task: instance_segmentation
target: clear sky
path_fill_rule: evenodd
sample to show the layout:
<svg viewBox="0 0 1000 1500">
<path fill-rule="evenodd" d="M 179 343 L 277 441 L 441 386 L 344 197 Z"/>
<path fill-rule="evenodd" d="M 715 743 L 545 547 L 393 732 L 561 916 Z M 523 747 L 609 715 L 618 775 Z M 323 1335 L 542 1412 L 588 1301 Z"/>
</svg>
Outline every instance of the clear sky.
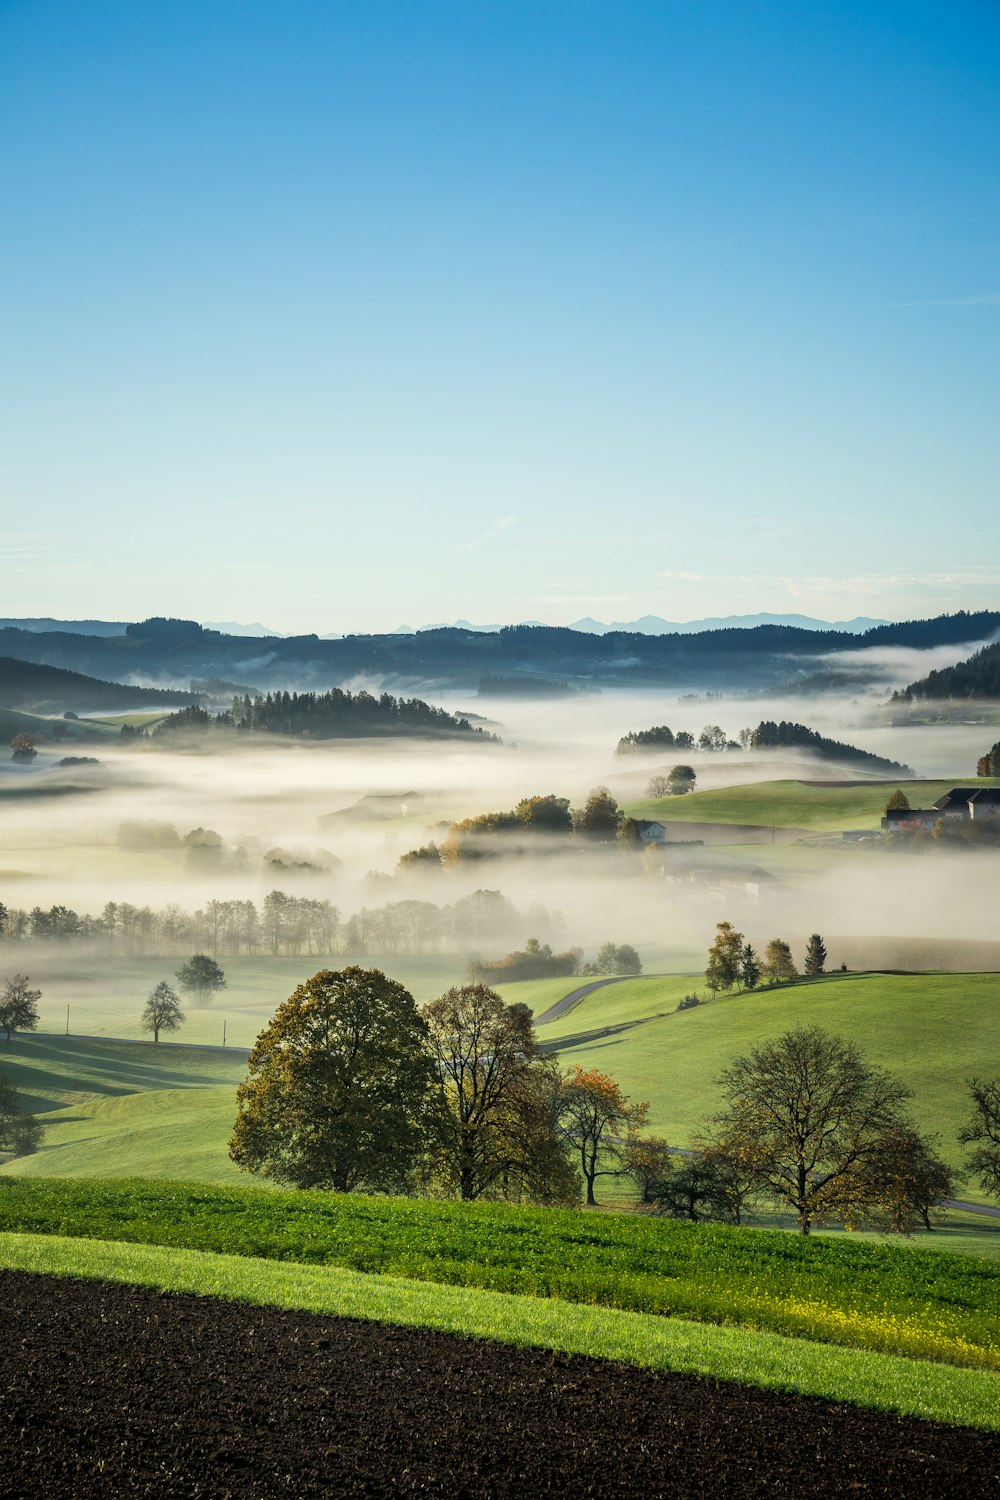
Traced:
<svg viewBox="0 0 1000 1500">
<path fill-rule="evenodd" d="M 978 0 L 857 4 L 763 0 L 0 0 L 0 492 L 4 513 L 2 614 L 262 620 L 282 630 L 379 630 L 464 616 L 476 621 L 673 618 L 763 610 L 894 617 L 1000 604 L 998 509 L 1000 274 L 1000 4 Z"/>
</svg>

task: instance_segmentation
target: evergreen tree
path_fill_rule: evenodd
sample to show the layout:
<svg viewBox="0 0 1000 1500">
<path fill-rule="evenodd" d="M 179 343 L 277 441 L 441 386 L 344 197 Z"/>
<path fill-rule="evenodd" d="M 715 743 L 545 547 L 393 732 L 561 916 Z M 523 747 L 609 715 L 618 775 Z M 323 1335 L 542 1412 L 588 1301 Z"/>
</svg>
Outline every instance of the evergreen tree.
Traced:
<svg viewBox="0 0 1000 1500">
<path fill-rule="evenodd" d="M 811 976 L 824 974 L 827 955 L 827 950 L 820 934 L 815 933 L 810 936 L 807 946 L 804 964 L 804 974 Z"/>
<path fill-rule="evenodd" d="M 759 983 L 761 972 L 758 956 L 752 945 L 748 942 L 742 950 L 740 957 L 740 975 L 743 987 L 751 992 Z"/>
</svg>

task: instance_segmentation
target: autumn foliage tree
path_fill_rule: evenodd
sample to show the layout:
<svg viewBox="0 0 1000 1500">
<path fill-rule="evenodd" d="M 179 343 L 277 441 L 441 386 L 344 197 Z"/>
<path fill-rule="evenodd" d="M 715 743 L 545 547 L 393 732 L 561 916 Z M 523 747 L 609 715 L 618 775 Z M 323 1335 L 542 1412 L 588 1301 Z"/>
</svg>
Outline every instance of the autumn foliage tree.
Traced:
<svg viewBox="0 0 1000 1500">
<path fill-rule="evenodd" d="M 739 986 L 741 982 L 744 947 L 744 935 L 736 930 L 729 921 L 721 921 L 716 928 L 716 936 L 709 950 L 705 974 L 706 983 L 713 994 L 720 990 L 727 991 Z"/>
<path fill-rule="evenodd" d="M 408 990 L 379 971 L 350 967 L 340 971 L 321 971 L 293 992 L 258 1039 L 248 1059 L 248 1076 L 237 1092 L 238 1111 L 229 1154 L 240 1168 L 301 1188 L 401 1190 L 426 1147 L 428 1110 L 435 1078 L 426 1025 Z"/>
<path fill-rule="evenodd" d="M 789 944 L 784 940 L 774 937 L 766 946 L 762 970 L 763 975 L 772 983 L 779 983 L 789 981 L 799 977 Z"/>
<path fill-rule="evenodd" d="M 629 1143 L 645 1123 L 648 1113 L 648 1102 L 631 1102 L 613 1078 L 597 1069 L 586 1070 L 576 1066 L 562 1077 L 559 1099 L 559 1113 L 562 1132 L 579 1166 L 586 1188 L 586 1203 L 591 1206 L 596 1205 L 595 1182 L 600 1176 L 622 1176 L 628 1169 Z"/>
<path fill-rule="evenodd" d="M 475 984 L 451 989 L 421 1010 L 435 1064 L 436 1131 L 431 1174 L 438 1185 L 466 1201 L 487 1198 L 521 1198 L 544 1203 L 572 1202 L 576 1188 L 558 1127 L 558 1076 L 553 1064 L 538 1054 L 530 1009 L 522 1004 L 510 1005 L 486 985 Z"/>
</svg>

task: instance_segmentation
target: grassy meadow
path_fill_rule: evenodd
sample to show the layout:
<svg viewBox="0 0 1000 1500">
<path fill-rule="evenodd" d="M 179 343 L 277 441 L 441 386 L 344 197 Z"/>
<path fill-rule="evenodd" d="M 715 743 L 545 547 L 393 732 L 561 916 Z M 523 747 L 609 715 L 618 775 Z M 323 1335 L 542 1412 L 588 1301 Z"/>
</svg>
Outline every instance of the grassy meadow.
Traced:
<svg viewBox="0 0 1000 1500">
<path fill-rule="evenodd" d="M 838 831 L 851 828 L 870 828 L 877 831 L 888 798 L 897 788 L 903 791 L 913 807 L 928 807 L 956 785 L 998 786 L 997 779 L 983 779 L 958 774 L 948 779 L 934 780 L 827 783 L 796 780 L 762 781 L 708 791 L 696 791 L 682 796 L 636 800 L 625 807 L 630 816 L 672 822 L 726 823 L 809 830 L 815 832 Z"/>
<path fill-rule="evenodd" d="M 922 1129 L 940 1133 L 942 1153 L 957 1165 L 962 1156 L 954 1135 L 970 1111 L 965 1079 L 989 1068 L 1000 1053 L 1000 974 L 985 973 L 892 974 L 832 974 L 745 994 L 723 996 L 690 1010 L 675 1012 L 677 1000 L 687 987 L 705 988 L 692 976 L 627 980 L 594 993 L 538 1034 L 567 1063 L 600 1068 L 616 1077 L 631 1095 L 651 1101 L 651 1127 L 674 1143 L 686 1143 L 716 1105 L 713 1081 L 733 1056 L 795 1025 L 819 1025 L 856 1043 L 872 1060 L 898 1074 L 913 1091 L 911 1110 Z"/>
<path fill-rule="evenodd" d="M 765 1330 L 798 1338 L 990 1370 L 1000 1369 L 1000 1265 L 976 1259 L 833 1237 L 811 1238 L 717 1225 L 693 1225 L 642 1215 L 599 1215 L 489 1203 L 479 1204 L 174 1184 L 140 1179 L 108 1182 L 9 1181 L 0 1197 L 0 1231 L 69 1236 L 345 1267 L 351 1270 Z"/>
</svg>

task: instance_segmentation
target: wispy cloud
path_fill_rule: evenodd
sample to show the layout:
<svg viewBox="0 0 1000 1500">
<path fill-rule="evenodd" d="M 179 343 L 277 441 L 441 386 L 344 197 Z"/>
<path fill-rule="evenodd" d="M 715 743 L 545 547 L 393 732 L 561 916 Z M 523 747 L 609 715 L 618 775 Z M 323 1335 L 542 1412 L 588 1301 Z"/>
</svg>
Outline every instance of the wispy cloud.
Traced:
<svg viewBox="0 0 1000 1500">
<path fill-rule="evenodd" d="M 966 307 L 1000 305 L 1000 293 L 987 293 L 967 296 L 896 302 L 888 304 L 892 307 L 899 308 L 934 307 Z"/>
<path fill-rule="evenodd" d="M 497 519 L 491 529 L 485 534 L 468 543 L 455 547 L 454 552 L 465 552 L 481 547 L 517 523 L 517 518 L 513 516 L 502 516 Z"/>
</svg>

